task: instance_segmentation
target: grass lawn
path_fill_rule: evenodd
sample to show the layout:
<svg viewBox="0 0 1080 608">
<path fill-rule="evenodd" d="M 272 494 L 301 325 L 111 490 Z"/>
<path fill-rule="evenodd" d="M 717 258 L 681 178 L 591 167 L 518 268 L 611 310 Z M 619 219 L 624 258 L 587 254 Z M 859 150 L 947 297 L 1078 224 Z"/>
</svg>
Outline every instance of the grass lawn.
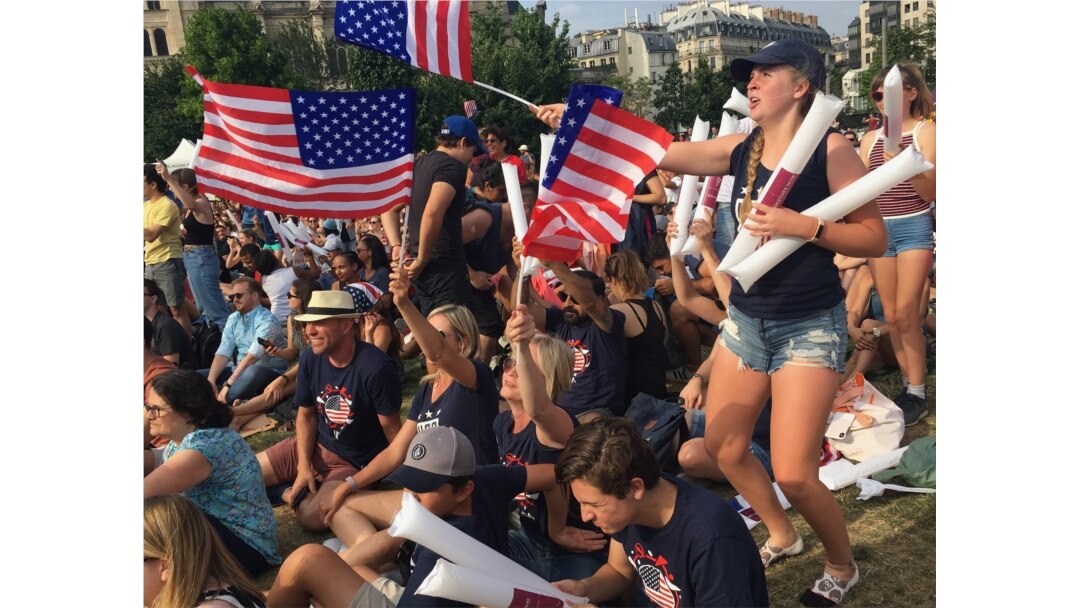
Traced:
<svg viewBox="0 0 1080 608">
<path fill-rule="evenodd" d="M 847 604 L 853 606 L 927 607 L 936 605 L 936 494 L 890 494 L 865 501 L 858 500 L 859 489 L 854 485 L 835 493 L 844 511 L 855 559 L 859 563 L 861 580 Z M 805 552 L 797 556 L 786 558 L 770 567 L 767 573 L 771 605 L 781 608 L 798 605 L 797 597 L 820 573 L 825 558 L 822 546 L 804 519 L 793 510 L 788 511 L 806 544 Z M 303 531 L 296 523 L 291 509 L 286 506 L 275 507 L 281 555 L 285 557 L 304 543 L 320 543 L 331 536 L 330 532 L 314 534 Z M 923 421 L 907 430 L 902 446 L 919 437 L 936 435 L 936 378 L 935 357 L 928 361 L 927 392 L 929 414 Z M 407 362 L 402 411 L 407 411 L 421 374 L 416 360 Z M 900 373 L 894 370 L 886 374 L 872 377 L 871 382 L 887 396 L 900 391 Z M 247 438 L 255 451 L 260 451 L 292 434 L 282 431 L 268 431 Z M 707 487 L 726 498 L 738 494 L 729 485 L 705 483 Z M 264 589 L 269 589 L 276 575 L 275 569 L 266 573 L 256 581 Z M 766 541 L 767 533 L 763 525 L 759 525 L 751 533 L 759 545 Z"/>
</svg>

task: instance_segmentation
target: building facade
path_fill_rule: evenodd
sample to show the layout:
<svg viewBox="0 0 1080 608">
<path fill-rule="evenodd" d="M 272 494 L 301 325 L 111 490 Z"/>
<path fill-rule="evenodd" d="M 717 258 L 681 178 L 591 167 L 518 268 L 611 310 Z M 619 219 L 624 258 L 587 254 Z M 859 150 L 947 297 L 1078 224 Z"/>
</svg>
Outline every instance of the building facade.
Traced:
<svg viewBox="0 0 1080 608">
<path fill-rule="evenodd" d="M 929 11 L 936 3 L 932 0 L 901 0 L 897 1 L 865 1 L 861 3 L 859 11 L 859 60 L 858 67 L 865 69 L 873 62 L 877 49 L 877 38 L 881 38 L 883 24 L 887 23 L 888 28 L 900 27 L 907 29 L 913 29 L 926 24 Z"/>
<path fill-rule="evenodd" d="M 660 19 L 674 39 L 681 68 L 690 75 L 701 57 L 706 58 L 712 69 L 724 69 L 736 58 L 749 56 L 771 42 L 785 38 L 797 38 L 819 48 L 826 57 L 827 67 L 832 65 L 832 47 L 829 34 L 817 24 L 817 16 L 776 8 L 768 8 L 723 0 L 712 1 L 698 0 L 672 6 L 661 12 Z"/>
</svg>

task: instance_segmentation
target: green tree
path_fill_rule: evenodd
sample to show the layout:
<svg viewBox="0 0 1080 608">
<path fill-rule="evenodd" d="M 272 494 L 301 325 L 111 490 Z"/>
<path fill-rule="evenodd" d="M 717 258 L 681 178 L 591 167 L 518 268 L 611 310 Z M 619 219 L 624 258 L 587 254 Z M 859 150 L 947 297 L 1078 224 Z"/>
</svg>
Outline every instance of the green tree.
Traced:
<svg viewBox="0 0 1080 608">
<path fill-rule="evenodd" d="M 172 153 L 181 140 L 185 138 L 194 141 L 201 136 L 201 113 L 198 120 L 177 112 L 177 102 L 180 97 L 183 83 L 191 79 L 183 69 L 183 62 L 173 56 L 161 63 L 147 66 L 144 70 L 144 162 L 151 162 L 157 159 L 162 159 Z"/>
<path fill-rule="evenodd" d="M 651 107 L 652 87 L 647 77 L 632 79 L 627 75 L 612 74 L 605 79 L 602 84 L 621 90 L 624 94 L 620 107 L 644 118 Z"/>
<path fill-rule="evenodd" d="M 713 126 L 718 126 L 722 117 L 724 103 L 729 99 L 733 85 L 732 81 L 726 70 L 714 70 L 703 55 L 698 61 L 686 86 L 686 103 L 682 119 L 683 125 L 691 129 L 696 115 L 705 121 L 709 121 Z"/>
<path fill-rule="evenodd" d="M 670 66 L 661 79 L 653 94 L 652 105 L 656 109 L 655 122 L 672 133 L 678 133 L 682 120 L 686 113 L 687 102 L 686 85 L 680 65 L 676 63 Z"/>
<path fill-rule="evenodd" d="M 869 98 L 869 85 L 874 76 L 886 65 L 890 66 L 901 61 L 909 61 L 918 65 L 923 72 L 928 87 L 933 91 L 936 86 L 936 9 L 932 7 L 928 10 L 927 21 L 914 28 L 891 27 L 887 31 L 887 48 L 888 58 L 884 57 L 882 50 L 882 39 L 879 35 L 872 39 L 871 44 L 876 51 L 870 66 L 860 75 L 861 85 L 861 93 L 865 98 Z"/>
<path fill-rule="evenodd" d="M 214 6 L 203 6 L 185 24 L 186 45 L 180 54 L 185 62 L 195 67 L 204 78 L 220 82 L 278 87 L 287 87 L 294 84 L 289 74 L 285 55 L 275 48 L 263 30 L 262 24 L 256 16 L 238 7 L 234 11 Z M 183 85 L 183 97 L 179 102 L 179 110 L 183 115 L 201 120 L 203 111 L 200 87 L 190 77 Z"/>
<path fill-rule="evenodd" d="M 309 89 L 326 89 L 330 87 L 327 44 L 320 37 L 316 36 L 308 20 L 287 20 L 270 39 L 273 46 L 285 59 L 295 87 Z"/>
</svg>

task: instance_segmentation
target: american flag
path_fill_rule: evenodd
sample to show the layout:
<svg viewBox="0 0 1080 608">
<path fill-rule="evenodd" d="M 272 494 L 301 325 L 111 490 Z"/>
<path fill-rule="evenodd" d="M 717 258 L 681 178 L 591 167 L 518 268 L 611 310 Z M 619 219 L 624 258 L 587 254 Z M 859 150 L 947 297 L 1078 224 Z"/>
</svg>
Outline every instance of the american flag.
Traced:
<svg viewBox="0 0 1080 608">
<path fill-rule="evenodd" d="M 468 100 L 464 102 L 464 106 L 465 116 L 470 119 L 478 112 L 475 100 Z"/>
<path fill-rule="evenodd" d="M 638 567 L 638 572 L 642 579 L 644 591 L 651 601 L 657 606 L 665 608 L 675 608 L 678 604 L 678 599 L 669 586 L 666 578 L 658 567 L 648 565 Z"/>
<path fill-rule="evenodd" d="M 531 223 L 523 241 L 525 255 L 556 261 L 572 262 L 577 256 L 582 242 L 617 243 L 624 238 L 634 188 L 659 162 L 673 139 L 672 135 L 659 126 L 618 108 L 622 93 L 616 89 L 594 85 L 574 85 L 571 89 L 541 185 Z"/>
<path fill-rule="evenodd" d="M 354 218 L 375 215 L 398 204 L 409 201 L 412 182 L 415 93 L 412 88 L 362 92 L 315 92 L 220 83 L 204 80 L 193 67 L 187 66 L 187 71 L 204 89 L 204 127 L 203 144 L 195 165 L 201 192 L 275 212 L 327 218 Z"/>
<path fill-rule="evenodd" d="M 341 429 L 350 424 L 351 410 L 351 397 L 343 387 L 334 388 L 328 385 L 316 400 L 322 407 L 324 414 L 328 420 L 328 425 L 337 437 Z"/>
<path fill-rule="evenodd" d="M 410 0 L 386 1 L 361 0 L 337 2 L 335 16 L 335 34 L 340 40 L 390 55 L 421 69 L 469 82 L 473 81 L 471 62 L 471 35 L 468 2 L 463 0 Z"/>
</svg>

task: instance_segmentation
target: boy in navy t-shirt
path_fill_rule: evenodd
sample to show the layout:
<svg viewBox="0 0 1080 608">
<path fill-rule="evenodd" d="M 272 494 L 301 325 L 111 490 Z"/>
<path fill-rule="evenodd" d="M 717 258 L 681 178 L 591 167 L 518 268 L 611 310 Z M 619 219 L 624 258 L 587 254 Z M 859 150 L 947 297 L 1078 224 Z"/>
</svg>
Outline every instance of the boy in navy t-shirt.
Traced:
<svg viewBox="0 0 1080 608">
<path fill-rule="evenodd" d="M 426 509 L 465 533 L 504 554 L 508 553 L 509 503 L 518 493 L 552 484 L 553 471 L 550 466 L 508 468 L 497 465 L 476 467 L 474 447 L 466 436 L 453 427 L 439 426 L 419 432 L 410 444 L 405 463 L 387 478 L 412 492 Z M 391 537 L 383 530 L 340 556 L 322 545 L 306 545 L 293 552 L 282 566 L 268 596 L 268 605 L 297 606 L 310 604 L 313 600 L 324 606 L 352 606 L 357 607 L 466 606 L 460 603 L 414 593 L 441 556 L 423 546 L 416 546 L 409 555 L 402 556 L 404 585 L 392 576 L 380 575 L 374 568 L 393 560 L 405 540 Z"/>
<path fill-rule="evenodd" d="M 719 496 L 672 476 L 661 474 L 653 451 L 632 423 L 623 418 L 610 418 L 583 425 L 574 432 L 556 466 L 557 482 L 568 485 L 581 506 L 582 518 L 611 536 L 608 561 L 592 576 L 580 581 L 566 580 L 555 583 L 561 590 L 589 598 L 592 603 L 606 602 L 634 586 L 633 605 L 672 608 L 687 606 L 768 606 L 768 596 L 765 576 L 756 545 L 738 514 Z"/>
</svg>

